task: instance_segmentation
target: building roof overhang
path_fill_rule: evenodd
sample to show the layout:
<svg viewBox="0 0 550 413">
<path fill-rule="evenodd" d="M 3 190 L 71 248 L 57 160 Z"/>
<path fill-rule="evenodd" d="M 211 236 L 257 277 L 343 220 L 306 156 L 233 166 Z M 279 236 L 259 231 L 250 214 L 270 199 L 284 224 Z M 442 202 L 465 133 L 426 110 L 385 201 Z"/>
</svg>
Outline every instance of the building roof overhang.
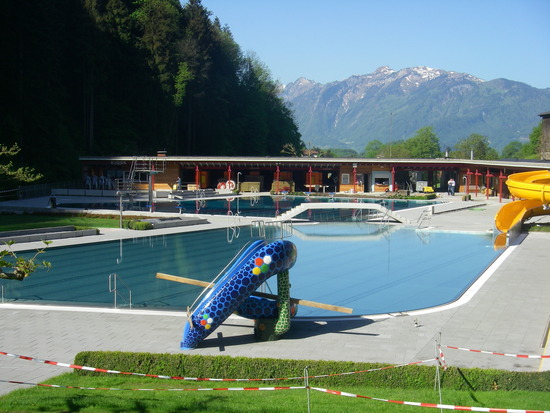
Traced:
<svg viewBox="0 0 550 413">
<path fill-rule="evenodd" d="M 318 169 L 336 169 L 341 166 L 361 166 L 368 165 L 384 167 L 388 166 L 405 169 L 434 169 L 467 168 L 475 169 L 492 168 L 500 169 L 504 168 L 529 170 L 538 169 L 550 169 L 550 161 L 530 160 L 479 160 L 446 158 L 420 159 L 368 158 L 330 158 L 288 157 L 237 157 L 215 156 L 156 156 L 144 157 L 122 156 L 85 156 L 79 158 L 81 162 L 97 162 L 115 164 L 131 162 L 137 159 L 151 161 L 165 161 L 170 163 L 177 162 L 183 167 L 190 167 L 221 168 L 233 167 L 260 168 L 267 168 L 279 166 L 280 168 L 299 169 L 312 167 Z"/>
</svg>

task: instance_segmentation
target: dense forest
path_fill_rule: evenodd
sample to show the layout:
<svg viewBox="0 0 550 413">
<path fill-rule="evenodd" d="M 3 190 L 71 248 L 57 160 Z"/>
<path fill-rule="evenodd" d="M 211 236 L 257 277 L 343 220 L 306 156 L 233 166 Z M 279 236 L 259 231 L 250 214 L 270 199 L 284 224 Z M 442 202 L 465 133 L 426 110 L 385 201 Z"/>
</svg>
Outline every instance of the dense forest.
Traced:
<svg viewBox="0 0 550 413">
<path fill-rule="evenodd" d="M 230 32 L 197 0 L 182 4 L 177 0 L 5 0 L 0 3 L 0 38 L 2 86 L 0 97 L 0 144 L 10 146 L 15 143 L 21 148 L 17 162 L 34 168 L 49 180 L 69 179 L 79 172 L 78 157 L 88 155 L 153 155 L 164 149 L 170 155 L 280 155 L 284 145 L 304 148 L 293 115 L 278 93 L 278 86 L 263 63 L 253 55 L 243 53 Z"/>
</svg>

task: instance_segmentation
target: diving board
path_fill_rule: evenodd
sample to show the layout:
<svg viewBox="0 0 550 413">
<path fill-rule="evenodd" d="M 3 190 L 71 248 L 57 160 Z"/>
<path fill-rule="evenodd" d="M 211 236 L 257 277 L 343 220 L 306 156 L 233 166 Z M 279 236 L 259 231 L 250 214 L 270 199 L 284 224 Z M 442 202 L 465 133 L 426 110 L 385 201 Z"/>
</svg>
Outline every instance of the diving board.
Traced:
<svg viewBox="0 0 550 413">
<path fill-rule="evenodd" d="M 388 217 L 396 221 L 406 224 L 411 224 L 408 219 L 401 216 L 379 204 L 375 203 L 364 203 L 342 202 L 305 202 L 276 217 L 276 220 L 289 220 L 308 210 L 337 209 L 368 210 L 375 210 L 383 214 L 383 217 Z"/>
</svg>

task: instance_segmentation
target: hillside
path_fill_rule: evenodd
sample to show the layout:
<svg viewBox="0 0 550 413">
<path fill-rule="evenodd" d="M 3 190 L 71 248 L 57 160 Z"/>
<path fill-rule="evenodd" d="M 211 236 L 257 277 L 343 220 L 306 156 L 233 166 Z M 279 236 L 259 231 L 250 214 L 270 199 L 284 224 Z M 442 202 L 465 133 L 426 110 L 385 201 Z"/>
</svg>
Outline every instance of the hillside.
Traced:
<svg viewBox="0 0 550 413">
<path fill-rule="evenodd" d="M 139 1 L 101 0 L 87 1 L 57 0 L 54 8 L 50 2 L 39 0 L 8 0 L 0 2 L 0 49 L 4 53 L 0 70 L 3 81 L 0 97 L 0 144 L 10 147 L 15 143 L 22 150 L 13 160 L 17 166 L 30 166 L 43 175 L 46 182 L 79 179 L 82 172 L 78 157 L 89 155 L 155 155 L 160 149 L 172 155 L 224 155 L 277 156 L 285 144 L 301 145 L 300 136 L 290 113 L 278 92 L 278 83 L 272 80 L 260 61 L 244 53 L 231 34 L 198 0 L 183 2 L 172 0 Z M 18 185 L 12 180 L 0 181 L 0 190 Z"/>
<path fill-rule="evenodd" d="M 491 146 L 498 150 L 515 140 L 525 141 L 533 128 L 541 121 L 537 114 L 550 110 L 550 89 L 537 89 L 526 84 L 505 79 L 486 81 L 470 75 L 425 67 L 408 68 L 396 71 L 385 66 L 368 75 L 353 76 L 342 81 L 320 84 L 301 78 L 285 86 L 281 94 L 293 109 L 304 143 L 309 146 L 349 148 L 361 151 L 370 140 L 376 139 L 385 142 L 408 139 L 419 129 L 425 126 L 433 126 L 443 149 L 454 146 L 456 142 L 475 132 L 489 137 Z"/>
</svg>

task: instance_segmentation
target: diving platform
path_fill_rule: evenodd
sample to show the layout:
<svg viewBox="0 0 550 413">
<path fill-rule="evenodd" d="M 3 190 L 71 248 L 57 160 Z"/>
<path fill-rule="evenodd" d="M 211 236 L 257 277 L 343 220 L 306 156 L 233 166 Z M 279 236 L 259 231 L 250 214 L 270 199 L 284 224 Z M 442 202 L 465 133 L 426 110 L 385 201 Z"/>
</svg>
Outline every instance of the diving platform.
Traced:
<svg viewBox="0 0 550 413">
<path fill-rule="evenodd" d="M 398 222 L 409 225 L 412 223 L 407 219 L 377 203 L 363 203 L 341 202 L 305 202 L 276 217 L 276 220 L 283 220 L 281 221 L 289 220 L 308 210 L 324 210 L 339 209 L 362 210 L 371 210 L 378 211 L 376 219 L 378 221 L 392 220 Z"/>
</svg>

